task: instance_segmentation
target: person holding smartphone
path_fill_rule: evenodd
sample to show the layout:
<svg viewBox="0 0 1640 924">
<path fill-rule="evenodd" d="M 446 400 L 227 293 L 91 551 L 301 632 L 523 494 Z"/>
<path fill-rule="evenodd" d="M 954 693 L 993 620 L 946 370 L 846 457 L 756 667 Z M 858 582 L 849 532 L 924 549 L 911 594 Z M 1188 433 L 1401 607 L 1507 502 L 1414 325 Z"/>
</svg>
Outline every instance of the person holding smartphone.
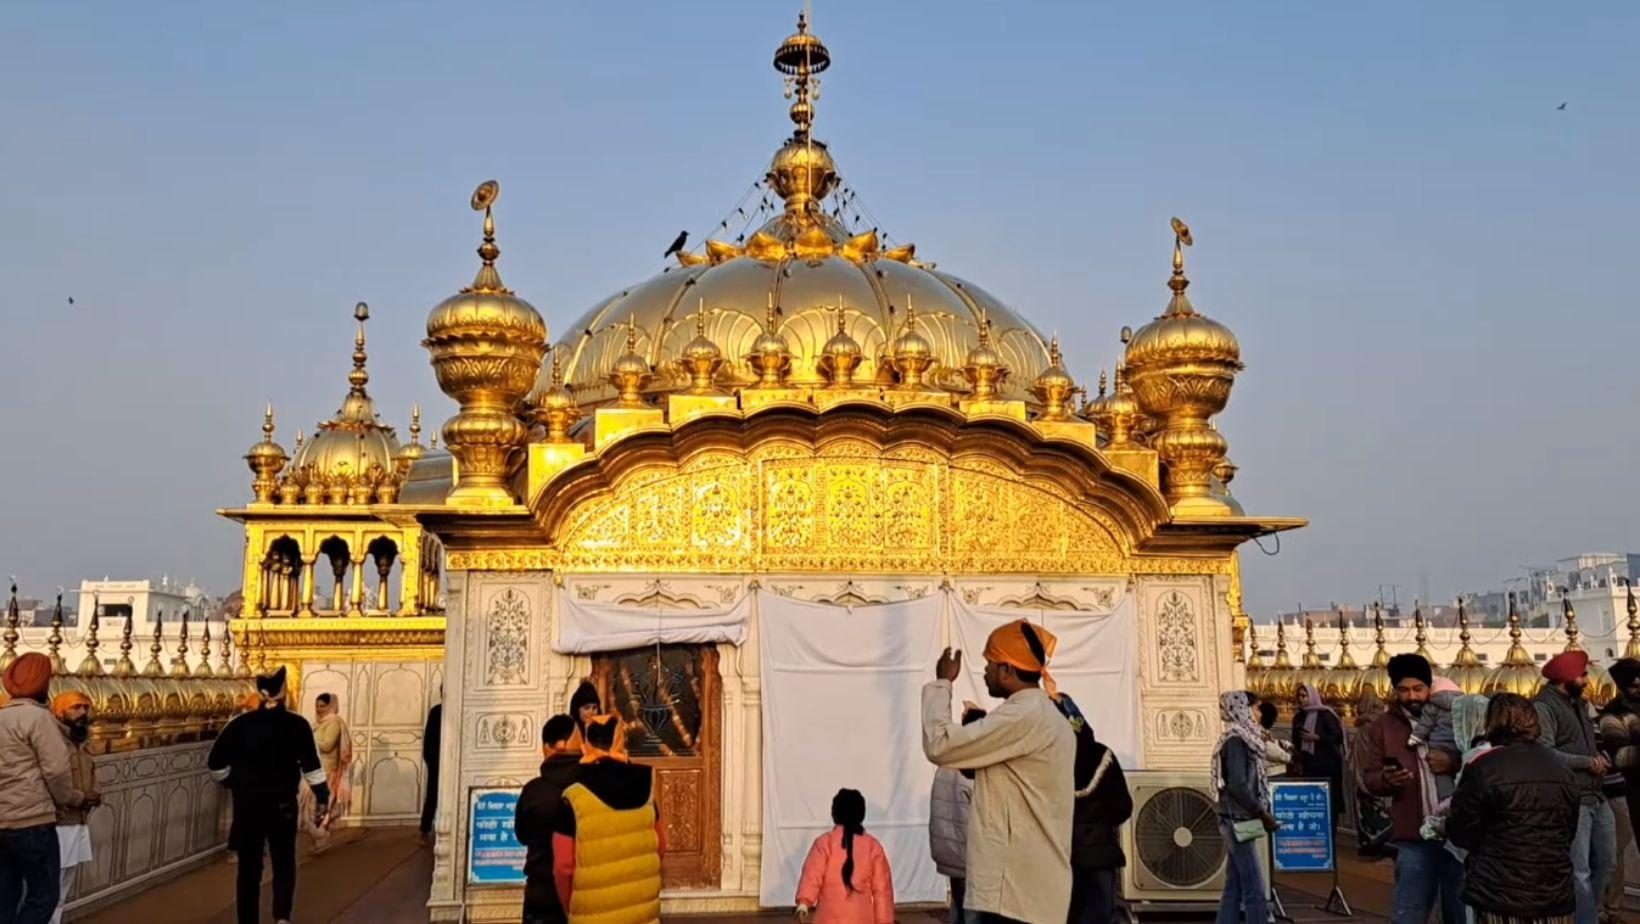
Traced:
<svg viewBox="0 0 1640 924">
<path fill-rule="evenodd" d="M 1394 687 L 1387 710 L 1359 731 L 1357 765 L 1360 787 L 1371 795 L 1390 799 L 1391 840 L 1396 849 L 1395 891 L 1390 916 L 1391 924 L 1426 924 L 1438 898 L 1444 924 L 1465 924 L 1468 917 L 1463 899 L 1464 872 L 1462 862 L 1438 840 L 1425 840 L 1419 831 L 1426 817 L 1433 813 L 1437 801 L 1435 777 L 1454 774 L 1461 763 L 1459 754 L 1433 747 L 1422 760 L 1408 743 L 1415 719 L 1427 704 L 1434 675 L 1429 662 L 1417 654 L 1402 654 L 1391 658 L 1387 669 Z"/>
</svg>

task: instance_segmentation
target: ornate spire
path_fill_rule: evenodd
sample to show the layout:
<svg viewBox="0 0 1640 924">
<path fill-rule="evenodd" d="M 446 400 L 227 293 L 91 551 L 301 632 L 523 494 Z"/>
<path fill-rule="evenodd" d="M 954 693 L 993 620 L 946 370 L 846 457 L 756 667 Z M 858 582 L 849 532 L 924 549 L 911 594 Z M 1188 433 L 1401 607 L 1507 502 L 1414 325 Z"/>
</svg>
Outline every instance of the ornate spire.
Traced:
<svg viewBox="0 0 1640 924">
<path fill-rule="evenodd" d="M 1286 642 L 1285 623 L 1278 618 L 1277 625 L 1277 642 L 1275 658 L 1272 669 L 1279 670 L 1291 670 L 1292 666 L 1288 652 Z"/>
<path fill-rule="evenodd" d="M 202 677 L 213 677 L 213 670 L 210 663 L 211 641 L 210 623 L 208 617 L 204 622 L 199 664 L 194 669 L 193 676 Z"/>
<path fill-rule="evenodd" d="M 1460 649 L 1452 664 L 1452 668 L 1469 667 L 1479 667 L 1480 663 L 1477 655 L 1470 646 L 1472 637 L 1464 601 L 1460 598 L 1457 602 L 1459 629 Z"/>
<path fill-rule="evenodd" d="M 501 251 L 496 243 L 495 223 L 493 217 L 493 206 L 499 195 L 499 182 L 493 179 L 483 182 L 475 191 L 471 199 L 471 207 L 476 211 L 482 210 L 484 214 L 482 243 L 476 251 L 482 262 L 473 283 L 462 291 L 513 295 L 512 291 L 504 286 L 495 264 Z"/>
<path fill-rule="evenodd" d="M 1265 669 L 1258 645 L 1255 624 L 1249 621 L 1245 635 L 1249 649 L 1245 664 L 1248 671 L 1260 671 Z"/>
<path fill-rule="evenodd" d="M 1350 650 L 1350 637 L 1348 619 L 1339 611 L 1338 620 L 1338 625 L 1340 648 L 1340 656 L 1337 666 L 1338 670 L 1355 670 L 1359 668 Z"/>
<path fill-rule="evenodd" d="M 1172 274 L 1167 285 L 1174 294 L 1165 315 L 1170 316 L 1186 316 L 1196 314 L 1185 293 L 1189 281 L 1185 274 L 1184 247 L 1193 245 L 1193 238 L 1189 228 L 1179 218 L 1172 218 L 1171 222 L 1175 235 L 1175 245 L 1172 262 Z"/>
<path fill-rule="evenodd" d="M 92 609 L 87 624 L 87 633 L 84 645 L 87 653 L 77 671 L 80 676 L 98 676 L 104 673 L 96 652 L 100 646 L 98 638 L 101 612 L 100 596 L 94 594 Z"/>
<path fill-rule="evenodd" d="M 547 442 L 561 444 L 570 442 L 569 429 L 580 416 L 580 410 L 574 398 L 564 386 L 564 379 L 561 357 L 557 350 L 553 350 L 551 365 L 551 386 L 535 398 L 533 406 L 534 420 L 547 430 Z"/>
<path fill-rule="evenodd" d="M 269 402 L 266 407 L 262 429 L 263 439 L 251 447 L 245 458 L 254 475 L 252 486 L 256 503 L 271 503 L 279 485 L 278 476 L 288 460 L 284 450 L 273 439 L 275 429 L 273 404 Z"/>
<path fill-rule="evenodd" d="M 1416 648 L 1415 653 L 1421 656 L 1433 666 L 1436 661 L 1427 647 L 1427 637 L 1425 620 L 1421 612 L 1421 608 L 1415 599 L 1414 618 Z"/>
<path fill-rule="evenodd" d="M 1568 593 L 1563 589 L 1562 594 L 1563 628 L 1567 641 L 1563 651 L 1579 651 L 1583 650 L 1579 641 L 1581 633 L 1577 625 L 1575 611 L 1570 601 Z"/>
<path fill-rule="evenodd" d="M 1388 663 L 1391 657 L 1387 650 L 1384 629 L 1384 621 L 1381 606 L 1377 601 L 1372 604 L 1375 646 L 1375 652 L 1370 666 L 1375 669 L 1387 669 Z"/>
<path fill-rule="evenodd" d="M 1628 640 L 1623 657 L 1640 659 L 1640 607 L 1637 603 L 1632 581 L 1626 581 L 1627 588 L 1626 603 Z"/>
<path fill-rule="evenodd" d="M 61 675 L 67 672 L 66 666 L 60 654 L 60 648 L 62 641 L 63 616 L 62 609 L 62 593 L 60 589 L 55 601 L 51 623 L 51 630 L 48 640 L 48 654 L 54 675 Z"/>
<path fill-rule="evenodd" d="M 248 679 L 252 677 L 250 654 L 252 645 L 251 638 L 251 622 L 242 620 L 242 632 L 238 649 L 238 662 L 232 676 L 239 679 Z M 265 610 L 262 617 L 265 618 Z"/>
<path fill-rule="evenodd" d="M 165 675 L 165 670 L 161 660 L 163 649 L 162 639 L 163 611 L 158 609 L 156 613 L 150 653 L 151 657 L 143 669 L 143 676 L 152 677 L 161 677 Z"/>
<path fill-rule="evenodd" d="M 1304 620 L 1305 640 L 1305 651 L 1301 666 L 1305 669 L 1319 669 L 1323 667 L 1315 651 L 1314 627 L 1312 619 L 1306 616 Z"/>
<path fill-rule="evenodd" d="M 814 114 L 813 101 L 818 99 L 819 74 L 830 66 L 829 50 L 819 38 L 809 32 L 809 12 L 799 14 L 796 33 L 786 39 L 776 51 L 773 62 L 774 68 L 787 78 L 787 98 L 795 98 L 790 110 L 790 116 L 796 127 L 794 138 L 804 141 L 810 140 Z"/>
<path fill-rule="evenodd" d="M 1506 654 L 1505 665 L 1533 668 L 1534 664 L 1530 655 L 1521 643 L 1522 633 L 1519 614 L 1516 608 L 1516 598 L 1514 593 L 1510 593 L 1508 597 L 1509 607 L 1508 616 L 1509 636 L 1511 640 L 1511 644 Z"/>
<path fill-rule="evenodd" d="M 15 647 L 20 635 L 18 630 L 20 621 L 19 607 L 17 597 L 17 585 L 13 577 L 10 587 L 10 595 L 6 609 L 5 627 L 3 635 L 4 648 L 0 655 L 0 671 L 9 666 L 17 657 Z"/>
<path fill-rule="evenodd" d="M 967 355 L 963 373 L 970 386 L 970 396 L 974 401 L 987 401 L 995 399 L 998 387 L 1008 376 L 1009 370 L 992 343 L 991 334 L 992 321 L 981 309 L 977 327 L 977 342 Z"/>
<path fill-rule="evenodd" d="M 122 627 L 122 633 L 120 647 L 121 655 L 112 674 L 117 677 L 130 677 L 136 675 L 137 670 L 131 655 L 133 648 L 133 633 L 134 613 L 128 612 Z"/>
<path fill-rule="evenodd" d="M 222 645 L 219 656 L 219 663 L 216 675 L 223 678 L 227 678 L 235 676 L 233 664 L 233 638 L 230 621 L 225 619 L 222 635 Z"/>
<path fill-rule="evenodd" d="M 187 657 L 188 649 L 190 611 L 185 607 L 182 614 L 179 633 L 179 640 L 177 648 L 171 662 L 172 666 L 171 675 L 175 677 L 186 677 L 192 675 L 188 665 Z"/>
<path fill-rule="evenodd" d="M 357 322 L 357 328 L 355 340 L 355 349 L 352 356 L 353 368 L 348 377 L 351 393 L 362 398 L 366 395 L 365 387 L 370 377 L 366 368 L 367 356 L 366 349 L 365 322 L 369 317 L 369 308 L 366 302 L 360 301 L 355 305 L 354 316 Z"/>
</svg>

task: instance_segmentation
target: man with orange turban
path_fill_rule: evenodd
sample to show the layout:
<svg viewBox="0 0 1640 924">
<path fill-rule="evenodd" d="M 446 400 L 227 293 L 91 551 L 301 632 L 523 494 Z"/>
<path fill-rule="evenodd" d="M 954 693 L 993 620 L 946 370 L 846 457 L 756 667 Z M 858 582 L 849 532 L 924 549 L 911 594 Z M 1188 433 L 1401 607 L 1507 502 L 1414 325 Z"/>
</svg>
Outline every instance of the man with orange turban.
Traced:
<svg viewBox="0 0 1640 924">
<path fill-rule="evenodd" d="M 1072 884 L 1070 851 L 1075 798 L 1075 733 L 1054 702 L 1057 691 L 1046 669 L 1058 642 L 1051 633 L 1022 619 L 997 628 L 986 641 L 984 679 L 989 694 L 1005 701 L 980 720 L 965 726 L 952 720 L 953 683 L 962 671 L 960 652 L 944 651 L 936 667 L 936 680 L 923 689 L 922 720 L 924 754 L 937 766 L 976 771 L 967 849 L 965 909 L 991 921 L 1059 922 L 1066 920 Z"/>
<path fill-rule="evenodd" d="M 75 787 L 86 793 L 85 799 L 79 807 L 58 807 L 56 828 L 60 861 L 60 900 L 50 924 L 60 924 L 68 895 L 72 892 L 80 866 L 92 862 L 92 846 L 87 821 L 92 808 L 101 803 L 101 795 L 96 791 L 94 759 L 88 749 L 92 703 L 85 693 L 75 690 L 57 694 L 51 701 L 50 710 L 60 723 L 71 754 L 70 763 Z"/>
<path fill-rule="evenodd" d="M 52 673 L 51 662 L 45 655 L 30 652 L 16 659 L 0 676 L 0 683 L 11 698 L 0 710 L 0 918 L 20 924 L 47 924 L 58 905 L 61 867 L 56 826 L 59 806 L 78 806 L 85 802 L 86 792 L 75 787 L 69 746 L 59 723 L 45 707 Z"/>
</svg>

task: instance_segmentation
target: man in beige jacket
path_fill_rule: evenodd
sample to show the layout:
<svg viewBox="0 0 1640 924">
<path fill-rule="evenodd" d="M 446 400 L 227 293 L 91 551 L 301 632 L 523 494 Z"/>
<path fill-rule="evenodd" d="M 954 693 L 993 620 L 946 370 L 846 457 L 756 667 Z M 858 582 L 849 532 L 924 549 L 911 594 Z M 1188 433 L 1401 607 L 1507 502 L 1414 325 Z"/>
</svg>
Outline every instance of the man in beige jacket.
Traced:
<svg viewBox="0 0 1640 924">
<path fill-rule="evenodd" d="M 952 720 L 953 681 L 961 674 L 961 654 L 946 650 L 936 667 L 936 680 L 923 689 L 923 748 L 928 759 L 940 766 L 977 771 L 968 835 L 966 909 L 984 921 L 1062 924 L 1067 918 L 1071 888 L 1070 846 L 1074 811 L 1075 734 L 1052 700 L 1053 685 L 1045 670 L 1056 640 L 1046 631 L 1020 619 L 993 632 L 985 647 L 985 680 L 989 694 L 1006 701 L 978 722 L 964 726 Z"/>
<path fill-rule="evenodd" d="M 20 924 L 47 924 L 59 901 L 60 854 L 56 826 L 59 806 L 80 806 L 86 804 L 86 793 L 74 787 L 70 748 L 59 723 L 45 706 L 52 671 L 49 659 L 38 653 L 26 653 L 7 666 L 0 681 L 11 698 L 0 710 L 0 918 Z"/>
</svg>

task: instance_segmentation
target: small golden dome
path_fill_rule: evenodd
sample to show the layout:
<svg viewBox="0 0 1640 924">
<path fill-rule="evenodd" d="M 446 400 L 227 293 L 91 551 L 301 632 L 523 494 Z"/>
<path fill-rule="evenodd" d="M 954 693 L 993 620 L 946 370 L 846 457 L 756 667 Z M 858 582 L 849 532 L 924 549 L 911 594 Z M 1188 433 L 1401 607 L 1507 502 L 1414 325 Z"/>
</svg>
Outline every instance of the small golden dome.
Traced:
<svg viewBox="0 0 1640 924">
<path fill-rule="evenodd" d="M 721 348 L 707 335 L 706 320 L 707 315 L 702 298 L 696 316 L 696 336 L 685 344 L 680 352 L 679 362 L 690 377 L 691 383 L 688 393 L 699 395 L 721 394 L 715 383 L 715 376 L 724 364 Z"/>
<path fill-rule="evenodd" d="M 1101 371 L 1099 382 L 1099 396 L 1084 410 L 1084 416 L 1093 421 L 1101 433 L 1106 436 L 1109 448 L 1118 449 L 1132 446 L 1135 431 L 1144 421 L 1145 416 L 1118 366 L 1115 372 L 1114 387 L 1107 396 L 1105 372 Z"/>
<path fill-rule="evenodd" d="M 1488 672 L 1471 647 L 1471 636 L 1468 618 L 1464 602 L 1461 598 L 1458 602 L 1458 615 L 1460 648 L 1451 665 L 1442 673 L 1456 684 L 1467 694 L 1480 694 L 1485 687 Z"/>
<path fill-rule="evenodd" d="M 864 352 L 861 346 L 847 331 L 848 315 L 840 294 L 837 309 L 837 332 L 826 341 L 822 349 L 821 371 L 831 379 L 834 388 L 847 388 L 853 385 L 854 373 L 863 360 Z"/>
<path fill-rule="evenodd" d="M 1272 665 L 1264 673 L 1264 687 L 1260 698 L 1281 702 L 1290 702 L 1296 691 L 1296 672 L 1290 659 L 1286 644 L 1285 624 L 1278 620 L 1276 653 Z"/>
<path fill-rule="evenodd" d="M 263 426 L 263 439 L 248 449 L 245 459 L 255 476 L 252 485 L 257 503 L 271 503 L 278 485 L 277 477 L 289 459 L 285 450 L 273 440 L 274 428 L 274 416 L 272 406 L 270 402 L 266 408 Z"/>
<path fill-rule="evenodd" d="M 894 342 L 891 349 L 891 357 L 895 370 L 899 373 L 900 387 L 908 389 L 918 389 L 925 386 L 925 377 L 931 370 L 936 360 L 932 343 L 917 330 L 917 313 L 908 293 L 905 324 L 900 335 Z"/>
<path fill-rule="evenodd" d="M 500 252 L 495 240 L 495 228 L 491 209 L 500 189 L 494 181 L 487 181 L 473 196 L 473 208 L 485 212 L 484 239 L 477 251 L 482 263 L 473 283 L 437 305 L 429 315 L 426 326 L 427 338 L 422 345 L 430 350 L 453 341 L 485 337 L 508 343 L 529 344 L 547 339 L 546 324 L 534 307 L 504 285 L 495 264 Z"/>
<path fill-rule="evenodd" d="M 1050 420 L 1066 419 L 1070 416 L 1067 404 L 1075 392 L 1075 382 L 1062 365 L 1062 356 L 1057 335 L 1055 333 L 1049 347 L 1049 367 L 1037 376 L 1032 386 L 1032 391 L 1042 405 L 1041 419 Z"/>
<path fill-rule="evenodd" d="M 403 445 L 395 457 L 398 475 L 401 480 L 407 475 L 414 464 L 424 457 L 426 450 L 420 443 L 420 437 L 421 429 L 419 403 L 413 404 L 409 432 L 411 436 L 410 443 Z"/>
<path fill-rule="evenodd" d="M 369 378 L 365 345 L 365 322 L 369 317 L 368 305 L 362 302 L 356 305 L 354 315 L 357 322 L 353 367 L 348 376 L 350 388 L 335 416 L 319 424 L 313 439 L 296 452 L 290 468 L 306 479 L 312 503 L 321 500 L 332 503 L 370 503 L 379 487 L 393 479 L 396 458 L 401 448 L 394 431 L 381 420 L 366 389 Z"/>
<path fill-rule="evenodd" d="M 1489 696 L 1504 692 L 1516 693 L 1529 698 L 1533 697 L 1542 686 L 1543 678 L 1540 670 L 1520 641 L 1522 634 L 1515 596 L 1512 592 L 1509 596 L 1509 611 L 1508 620 L 1511 643 L 1503 663 L 1488 673 L 1482 693 Z"/>
<path fill-rule="evenodd" d="M 1168 285 L 1173 294 L 1166 311 L 1134 334 L 1125 351 L 1125 363 L 1134 371 L 1155 366 L 1202 362 L 1226 364 L 1240 370 L 1240 344 L 1227 327 L 1196 312 L 1185 291 L 1190 282 L 1184 274 L 1183 246 L 1192 243 L 1188 228 L 1174 218 L 1176 236 L 1173 269 Z"/>
<path fill-rule="evenodd" d="M 765 320 L 760 333 L 752 343 L 748 358 L 753 368 L 759 374 L 758 387 L 777 388 L 783 386 L 786 374 L 792 365 L 792 357 L 786 342 L 780 334 L 779 310 L 774 304 L 772 292 L 767 299 Z"/>
<path fill-rule="evenodd" d="M 636 324 L 634 320 L 629 322 L 625 353 L 618 357 L 609 374 L 609 380 L 618 392 L 616 406 L 632 408 L 647 406 L 643 400 L 642 390 L 654 376 L 647 360 L 637 352 L 637 337 Z"/>
<path fill-rule="evenodd" d="M 1324 698 L 1336 707 L 1353 709 L 1362 687 L 1363 673 L 1351 652 L 1347 620 L 1339 613 L 1338 624 L 1340 651 L 1338 662 L 1328 671 L 1323 687 Z"/>
<path fill-rule="evenodd" d="M 547 442 L 558 443 L 568 442 L 569 427 L 580 417 L 580 410 L 574 398 L 564 386 L 561 360 L 558 353 L 554 350 L 552 361 L 552 377 L 550 387 L 537 393 L 530 401 L 535 422 L 547 429 Z"/>
<path fill-rule="evenodd" d="M 963 368 L 964 376 L 969 383 L 971 396 L 976 400 L 990 400 L 996 397 L 999 385 L 1006 381 L 1010 371 L 1002 356 L 994 347 L 991 340 L 991 320 L 982 313 L 979 322 L 978 340 L 969 351 Z"/>
</svg>

